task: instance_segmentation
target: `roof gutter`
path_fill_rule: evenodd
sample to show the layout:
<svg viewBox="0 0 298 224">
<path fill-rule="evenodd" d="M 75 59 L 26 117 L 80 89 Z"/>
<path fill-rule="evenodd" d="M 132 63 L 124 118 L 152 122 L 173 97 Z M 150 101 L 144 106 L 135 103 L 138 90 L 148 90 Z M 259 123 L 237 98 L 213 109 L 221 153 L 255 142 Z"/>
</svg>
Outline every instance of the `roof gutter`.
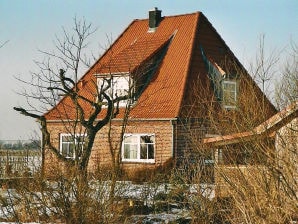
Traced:
<svg viewBox="0 0 298 224">
<path fill-rule="evenodd" d="M 127 120 L 132 121 L 141 121 L 139 122 L 144 121 L 175 121 L 178 119 L 176 118 L 130 118 Z M 70 122 L 75 122 L 75 120 L 71 120 L 65 119 L 67 120 L 62 119 L 60 120 L 50 120 L 46 121 L 49 123 L 53 123 Z M 120 118 L 115 118 L 111 120 L 115 121 L 121 121 L 124 119 Z M 100 119 L 96 119 L 95 121 L 100 121 Z"/>
</svg>

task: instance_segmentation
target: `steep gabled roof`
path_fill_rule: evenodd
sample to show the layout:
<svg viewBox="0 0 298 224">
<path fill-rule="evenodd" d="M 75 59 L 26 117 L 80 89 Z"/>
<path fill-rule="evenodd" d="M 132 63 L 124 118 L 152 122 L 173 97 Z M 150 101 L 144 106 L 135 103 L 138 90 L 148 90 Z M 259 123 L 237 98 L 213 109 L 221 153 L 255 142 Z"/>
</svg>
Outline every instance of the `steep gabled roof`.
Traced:
<svg viewBox="0 0 298 224">
<path fill-rule="evenodd" d="M 271 137 L 273 133 L 293 120 L 293 119 L 298 117 L 298 101 L 294 102 L 287 107 L 270 118 L 261 124 L 250 131 L 238 133 L 222 136 L 220 136 L 208 138 L 203 139 L 203 143 L 207 145 L 218 146 L 227 145 L 244 142 L 253 140 L 253 139 L 265 137 Z"/>
<path fill-rule="evenodd" d="M 130 118 L 174 118 L 178 116 L 181 103 L 191 56 L 193 42 L 200 13 L 194 13 L 185 15 L 164 17 L 155 32 L 148 32 L 148 20 L 135 20 L 126 30 L 102 59 L 101 61 L 109 61 L 111 54 L 124 55 L 122 51 L 138 52 L 136 59 L 138 61 L 143 61 L 148 53 L 159 47 L 172 37 L 171 42 L 163 59 L 160 65 L 151 81 L 140 97 L 130 113 Z M 95 66 L 95 71 L 102 69 Z M 127 61 L 135 59 L 128 58 Z M 133 45 L 133 50 L 129 48 Z M 132 65 L 131 69 L 135 68 Z"/>
<path fill-rule="evenodd" d="M 131 72 L 136 69 L 138 65 L 150 58 L 161 48 L 171 41 L 164 57 L 152 79 L 130 112 L 130 117 L 135 118 L 174 118 L 178 116 L 187 77 L 192 51 L 193 42 L 195 38 L 197 26 L 201 12 L 174 16 L 163 17 L 155 32 L 148 32 L 148 19 L 138 20 L 134 20 L 125 30 L 105 53 L 90 69 L 81 79 L 87 82 L 94 79 L 94 74 L 100 74 L 126 72 Z M 60 101 L 58 105 L 46 114 L 48 120 L 54 120 L 61 119 L 61 113 L 68 113 L 67 118 L 73 117 L 70 113 L 75 112 L 71 110 L 71 102 L 65 98 Z M 92 88 L 90 87 L 86 94 L 90 94 Z M 66 110 L 64 105 L 68 105 Z"/>
<path fill-rule="evenodd" d="M 216 59 L 214 62 L 218 69 L 222 67 L 216 62 L 223 61 L 227 55 L 235 60 L 240 64 L 223 40 L 204 15 L 200 11 L 195 13 L 172 16 L 166 16 L 162 18 L 158 26 L 154 32 L 149 32 L 148 19 L 138 20 L 134 20 L 124 31 L 110 47 L 85 74 L 79 82 L 82 83 L 80 94 L 89 99 L 94 99 L 96 75 L 100 75 L 118 73 L 136 73 L 140 67 L 153 58 L 163 50 L 162 57 L 152 75 L 150 81 L 145 87 L 142 93 L 130 112 L 130 118 L 143 119 L 169 119 L 179 117 L 182 113 L 183 104 L 186 98 L 191 99 L 193 94 L 189 90 L 190 83 L 195 81 L 197 77 L 206 75 L 208 71 L 204 65 L 200 48 L 202 44 L 204 49 L 211 58 Z M 76 111 L 69 97 L 64 97 L 57 105 L 45 114 L 48 120 L 74 119 Z M 87 113 L 92 111 L 91 105 L 83 104 L 82 106 Z M 188 105 L 193 102 L 187 102 Z"/>
</svg>

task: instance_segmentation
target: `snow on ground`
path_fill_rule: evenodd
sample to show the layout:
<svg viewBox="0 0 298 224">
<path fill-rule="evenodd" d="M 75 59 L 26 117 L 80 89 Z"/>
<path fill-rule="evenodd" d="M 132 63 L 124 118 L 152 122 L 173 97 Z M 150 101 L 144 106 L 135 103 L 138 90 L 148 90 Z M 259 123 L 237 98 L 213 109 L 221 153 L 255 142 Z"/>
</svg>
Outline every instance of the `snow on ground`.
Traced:
<svg viewBox="0 0 298 224">
<path fill-rule="evenodd" d="M 144 205 L 152 205 L 155 196 L 159 193 L 168 194 L 170 190 L 178 185 L 165 184 L 154 184 L 150 183 L 138 184 L 134 184 L 128 181 L 118 181 L 116 187 L 118 195 L 125 199 L 138 200 L 144 202 Z M 129 219 L 131 223 L 150 223 L 155 224 L 172 222 L 176 220 L 182 219 L 186 221 L 191 220 L 187 210 L 172 207 L 169 211 L 165 212 L 161 212 L 157 214 L 139 215 L 134 215 Z M 214 185 L 206 184 L 193 184 L 191 185 L 183 185 L 189 190 L 185 192 L 191 197 L 192 195 L 201 194 L 207 198 L 211 200 L 215 197 L 214 190 Z M 0 195 L 2 198 L 5 197 L 13 203 L 14 198 L 18 196 L 13 189 L 3 190 L 0 189 Z M 108 182 L 104 182 L 94 181 L 91 185 L 95 192 L 99 189 L 104 189 L 108 194 L 110 183 Z M 10 206 L 0 206 L 0 219 L 12 217 L 12 212 Z M 16 224 L 13 222 L 0 222 L 0 224 Z M 39 224 L 37 223 L 31 222 L 25 224 Z M 105 200 L 104 198 L 101 200 Z"/>
</svg>

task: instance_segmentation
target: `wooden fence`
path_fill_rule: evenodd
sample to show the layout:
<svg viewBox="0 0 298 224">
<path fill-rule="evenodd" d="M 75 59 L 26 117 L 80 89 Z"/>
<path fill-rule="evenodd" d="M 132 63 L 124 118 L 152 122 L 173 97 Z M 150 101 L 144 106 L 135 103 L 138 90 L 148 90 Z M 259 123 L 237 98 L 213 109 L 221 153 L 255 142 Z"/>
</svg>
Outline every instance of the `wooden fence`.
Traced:
<svg viewBox="0 0 298 224">
<path fill-rule="evenodd" d="M 41 162 L 41 154 L 40 150 L 0 150 L 0 179 L 16 178 L 18 177 L 31 176 L 35 173 L 40 170 Z"/>
</svg>

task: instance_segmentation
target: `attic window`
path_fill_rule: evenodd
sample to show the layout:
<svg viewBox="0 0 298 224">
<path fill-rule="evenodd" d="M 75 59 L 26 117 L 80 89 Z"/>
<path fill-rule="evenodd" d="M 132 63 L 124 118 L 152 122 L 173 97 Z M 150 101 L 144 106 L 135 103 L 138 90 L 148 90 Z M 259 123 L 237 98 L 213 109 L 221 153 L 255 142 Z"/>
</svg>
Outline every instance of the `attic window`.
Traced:
<svg viewBox="0 0 298 224">
<path fill-rule="evenodd" d="M 201 52 L 203 60 L 207 69 L 209 78 L 210 78 L 214 93 L 218 101 L 222 103 L 222 107 L 226 109 L 234 109 L 236 108 L 237 100 L 237 93 L 238 91 L 237 84 L 236 80 L 228 79 L 228 77 L 236 77 L 226 73 L 226 72 L 220 65 L 210 58 L 206 56 L 204 52 L 202 46 L 201 48 Z"/>
<path fill-rule="evenodd" d="M 110 99 L 111 100 L 117 102 L 119 98 L 128 98 L 119 101 L 119 106 L 121 107 L 125 107 L 128 102 L 129 104 L 131 99 L 130 99 L 133 94 L 133 85 L 129 74 L 127 73 L 125 74 L 115 74 L 106 76 L 100 75 L 97 78 L 97 83 L 99 95 L 100 95 L 98 99 L 102 101 L 104 105 L 106 105 L 108 100 L 104 96 L 103 91 Z"/>
<path fill-rule="evenodd" d="M 224 108 L 229 109 L 234 109 L 236 108 L 237 98 L 237 82 L 234 80 L 223 80 L 222 83 L 222 104 Z"/>
</svg>

